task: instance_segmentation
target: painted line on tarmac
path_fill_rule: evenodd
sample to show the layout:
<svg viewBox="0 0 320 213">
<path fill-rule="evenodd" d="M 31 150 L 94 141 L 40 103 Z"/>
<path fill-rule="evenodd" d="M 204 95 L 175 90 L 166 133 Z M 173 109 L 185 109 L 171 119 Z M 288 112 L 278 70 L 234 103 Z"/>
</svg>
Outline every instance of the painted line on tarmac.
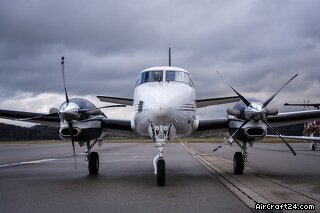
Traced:
<svg viewBox="0 0 320 213">
<path fill-rule="evenodd" d="M 294 186 L 286 186 L 277 180 L 273 180 L 262 175 L 250 168 L 246 168 L 246 174 L 242 175 L 233 175 L 232 166 L 233 162 L 231 161 L 217 156 L 199 153 L 196 149 L 189 147 L 183 144 L 186 150 L 194 157 L 212 174 L 254 212 L 255 203 L 276 203 L 274 204 L 284 203 L 315 204 L 317 212 L 320 212 L 320 201 L 314 197 L 295 189 Z M 281 212 L 287 212 L 286 210 Z"/>
<path fill-rule="evenodd" d="M 40 159 L 42 160 L 27 161 L 15 163 L 7 164 L 0 165 L 0 168 L 15 166 L 25 165 L 32 164 L 39 164 L 44 162 L 48 162 L 57 160 L 59 159 Z"/>
<path fill-rule="evenodd" d="M 0 168 L 10 167 L 17 166 L 33 164 L 38 164 L 48 162 L 55 161 L 65 157 L 69 157 L 74 155 L 72 154 L 67 154 L 69 155 L 65 155 L 59 156 L 55 158 L 42 159 L 30 161 L 25 161 L 14 163 L 4 164 L 0 165 Z M 81 154 L 83 153 L 79 153 L 77 154 Z"/>
<path fill-rule="evenodd" d="M 246 205 L 251 209 L 254 209 L 256 203 L 271 203 L 271 202 L 258 194 L 243 184 L 238 181 L 234 179 L 222 170 L 212 164 L 201 156 L 201 155 L 191 148 L 186 146 L 187 145 L 183 144 L 181 145 L 194 157 L 212 174 L 225 186 L 234 194 Z"/>
</svg>

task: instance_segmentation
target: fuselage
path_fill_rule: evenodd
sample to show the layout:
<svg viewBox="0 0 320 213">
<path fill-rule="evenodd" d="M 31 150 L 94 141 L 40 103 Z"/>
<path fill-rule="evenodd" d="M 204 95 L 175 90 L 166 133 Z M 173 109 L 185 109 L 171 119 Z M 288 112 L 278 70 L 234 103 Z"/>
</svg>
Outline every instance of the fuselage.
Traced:
<svg viewBox="0 0 320 213">
<path fill-rule="evenodd" d="M 177 136 L 184 136 L 190 134 L 195 129 L 196 115 L 196 96 L 193 84 L 189 72 L 180 68 L 168 66 L 163 67 L 152 67 L 141 72 L 138 78 L 133 97 L 135 114 L 133 124 L 135 131 L 142 135 L 152 135 L 150 128 L 150 125 L 171 125 L 172 127 L 169 138 L 171 139 Z"/>
</svg>

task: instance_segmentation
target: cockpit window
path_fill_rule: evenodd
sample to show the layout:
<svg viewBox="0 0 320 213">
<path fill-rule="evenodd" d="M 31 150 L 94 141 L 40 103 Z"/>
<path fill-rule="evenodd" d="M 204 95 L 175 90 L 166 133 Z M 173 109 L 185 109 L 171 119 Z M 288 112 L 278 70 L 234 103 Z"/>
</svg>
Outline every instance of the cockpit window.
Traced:
<svg viewBox="0 0 320 213">
<path fill-rule="evenodd" d="M 145 71 L 147 72 L 142 72 L 139 77 L 137 81 L 137 85 L 141 85 L 140 84 L 148 82 L 163 81 L 163 71 Z"/>
<path fill-rule="evenodd" d="M 190 77 L 188 73 L 180 71 L 171 71 L 167 70 L 166 73 L 166 81 L 172 81 L 183 82 L 188 84 L 192 86 L 192 82 Z"/>
</svg>

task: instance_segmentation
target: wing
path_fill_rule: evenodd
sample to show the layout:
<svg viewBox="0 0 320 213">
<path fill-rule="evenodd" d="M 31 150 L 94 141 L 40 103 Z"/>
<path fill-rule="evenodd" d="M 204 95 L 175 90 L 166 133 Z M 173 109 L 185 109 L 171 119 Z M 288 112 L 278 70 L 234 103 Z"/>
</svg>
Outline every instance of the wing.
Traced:
<svg viewBox="0 0 320 213">
<path fill-rule="evenodd" d="M 311 110 L 309 111 L 298 111 L 294 112 L 280 113 L 277 115 L 273 116 L 269 116 L 267 119 L 269 123 L 272 127 L 283 126 L 287 125 L 296 124 L 307 122 L 309 122 L 320 119 L 320 110 Z"/>
<path fill-rule="evenodd" d="M 95 117 L 97 118 L 93 118 L 85 120 L 86 121 L 100 121 L 102 130 L 108 134 L 112 134 L 122 136 L 139 136 L 133 130 L 131 126 L 131 121 L 129 120 L 111 119 L 106 117 L 100 118 L 102 117 Z"/>
<path fill-rule="evenodd" d="M 97 96 L 97 97 L 100 101 L 105 102 L 120 104 L 131 105 L 132 107 L 133 103 L 133 99 L 122 98 L 114 97 L 101 96 Z"/>
<path fill-rule="evenodd" d="M 203 131 L 219 129 L 227 129 L 229 125 L 229 119 L 227 118 L 219 118 L 221 119 L 205 120 L 200 120 L 199 123 L 197 130 L 198 131 Z"/>
<path fill-rule="evenodd" d="M 320 119 L 320 110 L 312 110 L 308 111 L 298 111 L 294 112 L 280 113 L 277 115 L 273 116 L 269 116 L 267 119 L 269 124 L 273 127 L 283 126 L 287 125 L 296 124 L 318 120 Z M 200 120 L 196 131 L 204 131 L 222 129 L 228 129 L 229 127 L 229 122 L 233 120 L 237 120 L 239 119 L 227 118 L 219 118 L 221 119 L 204 120 Z"/>
<path fill-rule="evenodd" d="M 59 126 L 60 120 L 58 115 L 53 115 L 37 113 L 20 111 L 6 110 L 4 110 L 0 109 L 0 118 L 8 119 L 12 120 L 16 120 L 28 118 L 33 117 L 40 117 L 30 120 L 26 121 L 28 122 L 48 125 L 55 126 Z"/>
<path fill-rule="evenodd" d="M 209 136 L 213 135 L 217 133 L 217 131 L 226 130 L 228 129 L 230 120 L 227 118 L 218 118 L 220 119 L 204 120 L 200 120 L 198 124 L 198 127 L 191 135 L 195 137 L 203 135 Z"/>
<path fill-rule="evenodd" d="M 307 140 L 316 141 L 320 141 L 320 137 L 303 136 L 289 136 L 281 135 L 282 138 L 292 139 Z M 267 135 L 267 137 L 275 138 L 279 138 L 279 136 L 275 135 Z"/>
<path fill-rule="evenodd" d="M 197 108 L 205 107 L 207 106 L 223 104 L 236 102 L 240 100 L 241 99 L 237 96 L 233 96 L 229 97 L 214 98 L 208 99 L 202 99 L 196 100 L 196 104 Z"/>
</svg>

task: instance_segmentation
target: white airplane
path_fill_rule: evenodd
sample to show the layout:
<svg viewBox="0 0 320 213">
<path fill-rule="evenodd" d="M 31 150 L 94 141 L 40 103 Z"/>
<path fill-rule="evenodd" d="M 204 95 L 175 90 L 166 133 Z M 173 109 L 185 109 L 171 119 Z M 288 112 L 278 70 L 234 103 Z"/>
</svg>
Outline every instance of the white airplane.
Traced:
<svg viewBox="0 0 320 213">
<path fill-rule="evenodd" d="M 318 146 L 319 146 L 320 142 L 320 137 L 318 136 L 294 136 L 282 135 L 281 133 L 281 137 L 283 138 L 290 139 L 294 139 L 306 141 L 310 141 L 311 142 L 310 145 L 310 150 L 315 151 Z M 280 137 L 277 135 L 267 135 L 267 137 L 278 138 Z"/>
<path fill-rule="evenodd" d="M 169 56 L 169 66 L 164 66 L 152 67 L 142 71 L 137 80 L 132 99 L 102 96 L 97 96 L 101 101 L 123 105 L 114 105 L 117 107 L 124 105 L 133 105 L 135 110 L 135 117 L 131 120 L 110 119 L 99 109 L 114 106 L 109 106 L 98 108 L 87 100 L 80 98 L 75 98 L 69 99 L 67 92 L 65 81 L 64 81 L 66 100 L 59 109 L 52 109 L 49 114 L 34 113 L 8 110 L 0 110 L 0 117 L 10 119 L 18 119 L 36 123 L 60 126 L 59 134 L 62 139 L 71 140 L 74 152 L 74 142 L 78 141 L 80 146 L 86 145 L 86 157 L 90 174 L 97 174 L 99 170 L 99 156 L 97 152 L 90 152 L 104 132 L 122 135 L 135 134 L 151 137 L 160 153 L 153 160 L 155 174 L 157 175 L 157 186 L 164 186 L 166 181 L 165 172 L 164 147 L 167 142 L 177 137 L 187 136 L 194 132 L 221 129 L 233 129 L 234 121 L 241 121 L 239 118 L 233 118 L 227 117 L 209 120 L 198 120 L 196 113 L 196 109 L 208 106 L 235 102 L 241 99 L 237 96 L 206 99 L 196 99 L 196 95 L 193 83 L 189 72 L 184 69 L 171 66 Z M 312 111 L 302 111 L 290 113 L 281 113 L 274 115 L 268 121 L 271 125 L 276 126 L 295 123 L 299 123 L 320 118 L 320 111 L 316 110 Z M 252 125 L 248 129 L 256 127 L 254 121 L 247 121 L 242 120 L 244 123 Z M 64 79 L 64 61 L 62 57 L 61 65 L 63 78 Z M 252 139 L 256 136 L 252 134 Z M 257 137 L 261 138 L 261 134 Z"/>
<path fill-rule="evenodd" d="M 286 136 L 282 135 L 283 138 L 296 139 L 307 141 L 311 141 L 310 146 L 310 150 L 315 151 L 316 149 L 320 144 L 320 120 L 315 120 L 315 121 L 308 123 L 305 124 L 304 135 L 305 136 Z M 308 110 L 309 107 L 314 107 L 314 108 L 319 110 L 320 108 L 320 103 L 309 103 L 309 100 L 308 103 L 304 103 L 292 104 L 286 103 L 283 105 L 288 106 L 303 106 L 305 110 Z"/>
</svg>

